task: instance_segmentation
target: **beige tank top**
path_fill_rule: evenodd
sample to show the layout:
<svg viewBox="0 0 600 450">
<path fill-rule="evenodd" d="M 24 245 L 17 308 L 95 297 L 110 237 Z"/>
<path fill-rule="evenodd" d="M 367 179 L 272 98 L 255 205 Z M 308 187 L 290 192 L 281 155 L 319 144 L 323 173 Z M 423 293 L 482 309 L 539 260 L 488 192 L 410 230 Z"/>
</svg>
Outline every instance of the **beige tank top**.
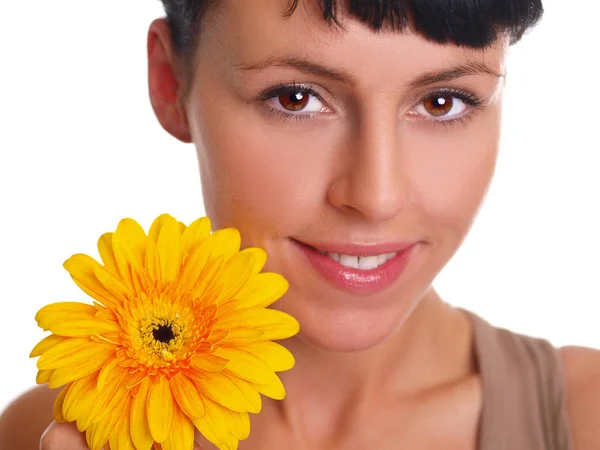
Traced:
<svg viewBox="0 0 600 450">
<path fill-rule="evenodd" d="M 483 386 L 483 409 L 479 429 L 479 450 L 573 450 L 569 429 L 565 405 L 565 383 L 560 359 L 555 348 L 546 340 L 528 337 L 495 327 L 471 312 L 465 311 L 472 320 L 474 328 L 475 351 Z"/>
</svg>

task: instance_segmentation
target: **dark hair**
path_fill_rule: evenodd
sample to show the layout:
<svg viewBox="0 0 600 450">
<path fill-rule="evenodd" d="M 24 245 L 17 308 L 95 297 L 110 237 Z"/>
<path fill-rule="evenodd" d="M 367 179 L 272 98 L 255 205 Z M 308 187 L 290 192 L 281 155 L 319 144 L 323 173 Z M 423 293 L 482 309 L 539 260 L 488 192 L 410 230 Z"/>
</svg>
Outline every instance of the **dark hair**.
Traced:
<svg viewBox="0 0 600 450">
<path fill-rule="evenodd" d="M 350 15 L 366 24 L 376 32 L 387 26 L 396 31 L 401 31 L 410 25 L 425 38 L 437 43 L 450 43 L 475 49 L 484 48 L 493 43 L 500 33 L 508 33 L 511 44 L 516 43 L 528 29 L 539 21 L 543 13 L 542 0 L 318 0 L 325 20 L 331 24 L 341 26 L 337 19 L 337 12 L 342 3 Z M 219 0 L 161 0 L 164 6 L 176 51 L 184 57 L 191 55 L 195 49 L 200 29 L 200 23 L 205 12 Z M 286 16 L 291 16 L 298 6 L 299 0 L 291 0 Z"/>
</svg>

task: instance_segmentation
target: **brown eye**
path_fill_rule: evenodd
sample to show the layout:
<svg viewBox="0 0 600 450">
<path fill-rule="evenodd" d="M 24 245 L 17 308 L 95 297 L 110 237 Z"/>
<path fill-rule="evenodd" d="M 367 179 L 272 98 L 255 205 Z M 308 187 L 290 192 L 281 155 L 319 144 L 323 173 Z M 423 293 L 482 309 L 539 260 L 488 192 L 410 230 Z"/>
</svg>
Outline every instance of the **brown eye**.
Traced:
<svg viewBox="0 0 600 450">
<path fill-rule="evenodd" d="M 310 94 L 304 93 L 300 91 L 294 92 L 289 92 L 278 95 L 278 100 L 282 107 L 289 111 L 300 111 L 304 109 L 307 105 L 310 98 Z"/>
<path fill-rule="evenodd" d="M 424 109 L 431 115 L 435 117 L 439 117 L 444 116 L 450 112 L 454 104 L 454 97 L 451 95 L 435 95 L 430 97 L 423 102 Z"/>
</svg>

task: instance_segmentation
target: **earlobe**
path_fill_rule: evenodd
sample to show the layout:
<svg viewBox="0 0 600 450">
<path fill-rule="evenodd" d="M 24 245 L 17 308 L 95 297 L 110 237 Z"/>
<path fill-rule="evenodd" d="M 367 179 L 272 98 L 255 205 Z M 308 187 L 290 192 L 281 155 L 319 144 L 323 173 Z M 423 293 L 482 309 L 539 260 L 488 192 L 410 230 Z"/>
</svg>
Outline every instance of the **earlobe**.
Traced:
<svg viewBox="0 0 600 450">
<path fill-rule="evenodd" d="M 185 109 L 180 99 L 180 94 L 183 88 L 184 79 L 177 76 L 178 72 L 175 55 L 172 46 L 169 26 L 165 19 L 157 19 L 150 26 L 147 45 L 148 55 L 148 79 L 150 100 L 157 119 L 165 130 L 176 138 L 186 143 L 190 143 L 192 141 Z"/>
</svg>

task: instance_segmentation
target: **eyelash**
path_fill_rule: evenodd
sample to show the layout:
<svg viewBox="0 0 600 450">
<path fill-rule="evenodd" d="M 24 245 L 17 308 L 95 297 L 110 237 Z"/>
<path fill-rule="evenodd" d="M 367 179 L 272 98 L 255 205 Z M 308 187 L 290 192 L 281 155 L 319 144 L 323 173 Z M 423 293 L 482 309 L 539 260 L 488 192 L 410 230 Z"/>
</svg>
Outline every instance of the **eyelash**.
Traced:
<svg viewBox="0 0 600 450">
<path fill-rule="evenodd" d="M 445 128 L 456 125 L 463 124 L 470 120 L 483 104 L 483 101 L 472 93 L 466 90 L 453 88 L 445 88 L 436 90 L 427 94 L 421 98 L 420 103 L 421 103 L 433 97 L 451 96 L 458 99 L 470 108 L 469 111 L 455 118 L 438 120 L 427 118 L 423 120 Z M 278 84 L 258 94 L 257 100 L 264 102 L 282 95 L 298 92 L 315 96 L 319 101 L 324 102 L 321 95 L 309 86 L 294 84 Z M 267 107 L 270 113 L 276 114 L 286 120 L 295 120 L 300 122 L 311 119 L 319 113 L 297 114 L 286 113 L 282 110 L 270 107 Z"/>
</svg>

